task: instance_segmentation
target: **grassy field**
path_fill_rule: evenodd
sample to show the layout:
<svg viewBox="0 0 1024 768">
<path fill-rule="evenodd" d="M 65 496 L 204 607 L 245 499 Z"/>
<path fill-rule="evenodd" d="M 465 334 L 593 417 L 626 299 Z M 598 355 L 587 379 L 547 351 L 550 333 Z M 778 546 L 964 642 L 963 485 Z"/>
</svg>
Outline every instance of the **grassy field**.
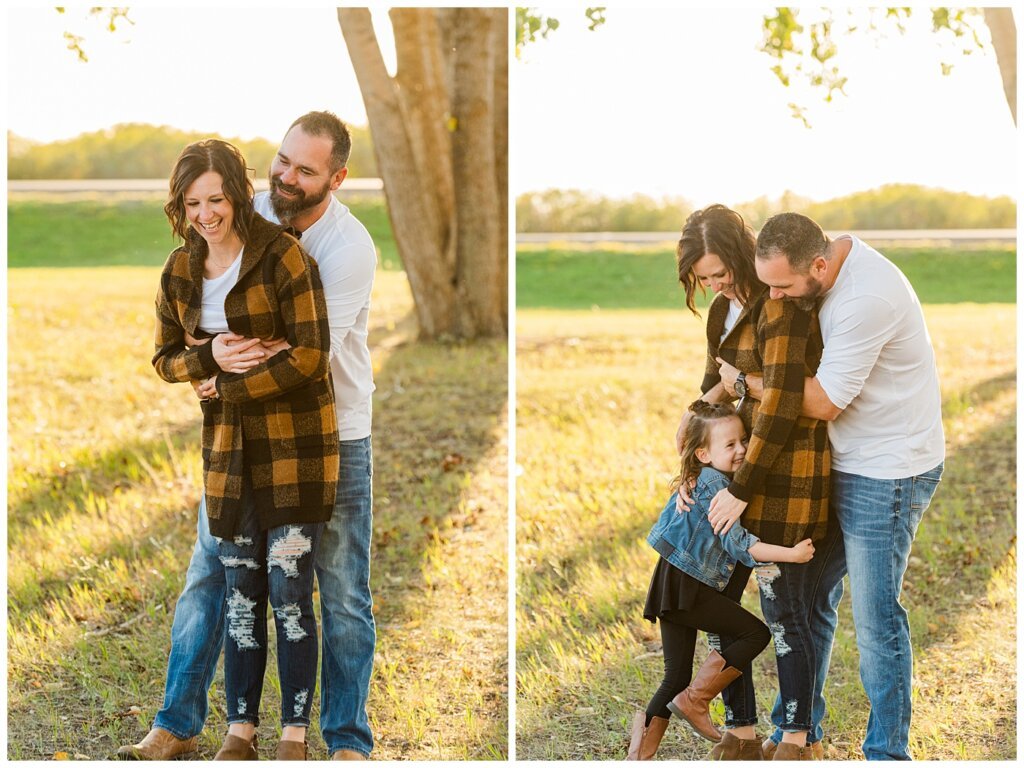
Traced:
<svg viewBox="0 0 1024 768">
<path fill-rule="evenodd" d="M 163 199 L 153 195 L 128 195 L 54 203 L 50 200 L 16 197 L 8 203 L 8 267 L 162 266 L 175 244 L 162 209 Z M 347 204 L 355 215 L 367 227 L 378 249 L 381 268 L 398 271 L 401 267 L 383 201 L 353 201 Z"/>
<path fill-rule="evenodd" d="M 152 267 L 32 268 L 9 270 L 8 403 L 8 755 L 9 759 L 103 758 L 143 735 L 161 702 L 171 620 L 194 538 L 195 515 L 202 485 L 199 449 L 199 409 L 189 386 L 162 383 L 151 370 L 153 304 L 159 269 Z M 374 289 L 371 336 L 377 386 L 374 411 L 375 515 L 372 582 L 379 639 L 368 712 L 378 741 L 374 757 L 389 759 L 502 759 L 507 753 L 507 357 L 504 343 L 437 345 L 411 342 L 415 331 L 407 282 L 399 272 L 380 272 Z M 220 672 L 211 697 L 211 717 L 200 742 L 201 758 L 212 759 L 226 727 Z M 263 703 L 261 738 L 269 750 L 276 741 L 279 689 L 272 669 Z M 11 262 L 33 261 L 15 246 L 30 210 L 16 205 L 11 216 Z M 65 262 L 104 259 L 87 211 L 90 255 Z M 327 756 L 315 727 L 311 733 L 311 758 Z M 67 223 L 74 217 L 65 209 L 42 220 Z M 152 264 L 162 262 L 166 249 L 162 245 Z"/>
<path fill-rule="evenodd" d="M 677 282 L 674 251 L 661 246 L 640 247 L 608 244 L 600 247 L 563 244 L 555 249 L 539 245 L 520 246 L 516 261 L 517 307 L 521 309 L 673 309 L 683 306 L 682 294 Z M 1005 248 L 988 248 L 957 251 L 948 249 L 895 247 L 883 249 L 884 254 L 898 264 L 918 291 L 923 304 L 959 303 L 967 295 L 974 301 L 1008 303 L 1015 302 L 1016 251 L 1012 246 Z M 707 299 L 697 305 L 706 307 Z"/>
<path fill-rule="evenodd" d="M 612 286 L 578 296 L 579 311 L 521 310 L 517 312 L 517 757 L 524 759 L 623 759 L 633 711 L 643 707 L 662 679 L 659 629 L 643 620 L 641 610 L 656 555 L 643 540 L 668 495 L 668 484 L 678 468 L 672 443 L 681 408 L 695 397 L 703 368 L 703 324 L 682 310 L 593 311 L 590 306 L 611 306 L 624 290 Z M 972 293 L 929 302 L 925 309 L 939 363 L 947 450 L 946 475 L 915 541 L 903 597 L 910 614 L 916 660 L 911 751 L 918 760 L 1016 759 L 1016 406 L 1015 315 L 1012 270 L 979 277 L 969 254 L 942 280 L 963 288 L 960 276 L 973 273 L 979 285 L 1009 284 L 1000 302 L 980 304 L 992 295 Z M 827 692 L 826 757 L 839 760 L 858 759 L 869 707 L 858 678 L 858 658 L 848 597 L 843 603 Z M 765 733 L 777 681 L 771 647 L 754 663 L 761 734 Z M 658 757 L 665 759 L 701 760 L 708 746 L 676 722 L 671 725 Z M 518 261 L 519 301 L 540 303 L 555 292 L 532 281 L 545 266 L 539 254 Z M 759 614 L 756 587 L 752 579 L 743 604 Z M 921 296 L 937 296 L 941 286 L 919 277 Z M 581 274 L 590 268 L 572 264 L 563 268 Z"/>
</svg>

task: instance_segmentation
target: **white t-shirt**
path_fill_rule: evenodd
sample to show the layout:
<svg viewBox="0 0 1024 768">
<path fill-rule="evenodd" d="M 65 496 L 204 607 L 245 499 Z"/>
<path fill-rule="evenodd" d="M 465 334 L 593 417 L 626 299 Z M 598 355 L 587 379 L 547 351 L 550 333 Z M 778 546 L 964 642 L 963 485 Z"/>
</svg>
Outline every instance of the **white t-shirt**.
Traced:
<svg viewBox="0 0 1024 768">
<path fill-rule="evenodd" d="M 340 440 L 355 440 L 370 436 L 372 412 L 371 396 L 374 389 L 372 365 L 367 342 L 370 297 L 377 261 L 376 252 L 371 238 L 365 227 L 332 194 L 330 204 L 322 217 L 301 234 L 301 245 L 317 263 L 325 295 L 331 339 L 331 370 L 335 393 Z M 266 219 L 279 224 L 267 192 L 260 192 L 254 198 L 255 210 Z"/>
<path fill-rule="evenodd" d="M 743 307 L 736 299 L 730 300 L 720 339 L 720 344 L 730 332 L 735 325 L 742 311 Z"/>
<path fill-rule="evenodd" d="M 936 467 L 944 458 L 944 439 L 941 415 L 941 398 L 934 353 L 920 303 L 907 278 L 892 262 L 854 236 L 843 235 L 853 243 L 836 279 L 820 305 L 819 320 L 825 348 L 816 377 L 830 400 L 843 411 L 827 428 L 832 447 L 832 467 L 840 471 L 880 479 L 893 479 L 914 476 Z"/>
<path fill-rule="evenodd" d="M 243 249 L 223 274 L 215 278 L 209 279 L 204 277 L 202 283 L 202 290 L 201 313 L 199 324 L 200 329 L 211 334 L 226 333 L 230 332 L 226 319 L 225 300 L 228 293 L 237 282 L 242 260 Z"/>
</svg>

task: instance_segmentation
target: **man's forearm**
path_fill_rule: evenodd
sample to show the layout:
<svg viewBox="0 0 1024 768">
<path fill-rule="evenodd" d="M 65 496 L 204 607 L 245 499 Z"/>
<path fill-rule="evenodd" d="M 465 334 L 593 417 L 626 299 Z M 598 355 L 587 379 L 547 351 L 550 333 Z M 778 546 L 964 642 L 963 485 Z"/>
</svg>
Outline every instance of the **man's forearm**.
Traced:
<svg viewBox="0 0 1024 768">
<path fill-rule="evenodd" d="M 828 397 L 815 376 L 805 378 L 801 415 L 806 417 L 829 421 L 835 420 L 842 412 Z M 755 399 L 761 400 L 763 392 L 763 381 L 761 377 L 750 376 L 746 380 L 748 394 Z"/>
</svg>

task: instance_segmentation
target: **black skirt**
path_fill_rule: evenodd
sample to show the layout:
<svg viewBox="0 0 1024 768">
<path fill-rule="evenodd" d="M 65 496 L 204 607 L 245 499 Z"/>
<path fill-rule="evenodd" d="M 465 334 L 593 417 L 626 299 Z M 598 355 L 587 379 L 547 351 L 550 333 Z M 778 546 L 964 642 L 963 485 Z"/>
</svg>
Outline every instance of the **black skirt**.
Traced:
<svg viewBox="0 0 1024 768">
<path fill-rule="evenodd" d="M 644 618 L 653 623 L 666 611 L 691 610 L 701 588 L 710 589 L 659 556 L 650 584 L 644 609 Z"/>
</svg>

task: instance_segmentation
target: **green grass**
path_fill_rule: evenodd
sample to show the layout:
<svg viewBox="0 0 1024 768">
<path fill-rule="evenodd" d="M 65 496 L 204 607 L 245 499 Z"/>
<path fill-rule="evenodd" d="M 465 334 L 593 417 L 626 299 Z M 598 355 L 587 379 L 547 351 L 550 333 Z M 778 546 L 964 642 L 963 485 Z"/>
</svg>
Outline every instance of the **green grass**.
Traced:
<svg viewBox="0 0 1024 768">
<path fill-rule="evenodd" d="M 703 324 L 683 311 L 518 311 L 517 316 L 517 710 L 517 756 L 521 759 L 583 760 L 624 758 L 633 711 L 644 708 L 663 675 L 659 629 L 642 618 L 642 604 L 657 555 L 643 540 L 668 495 L 668 485 L 678 468 L 672 444 L 681 409 L 696 396 L 704 360 Z M 909 612 L 916 658 L 911 749 L 917 760 L 1013 760 L 1016 756 L 1016 475 L 1015 306 L 1007 304 L 945 304 L 925 306 L 939 367 L 947 445 L 946 474 L 915 541 L 902 598 Z M 848 596 L 843 602 L 827 690 L 826 757 L 838 760 L 857 760 L 869 709 L 858 677 L 858 657 Z M 754 664 L 760 734 L 764 735 L 778 678 L 771 647 Z M 659 753 L 659 759 L 700 760 L 709 746 L 674 721 Z M 759 614 L 756 586 L 752 579 L 744 598 L 745 607 Z M 707 651 L 698 643 L 698 663 Z"/>
<path fill-rule="evenodd" d="M 159 267 L 16 269 L 8 272 L 8 656 L 8 758 L 36 760 L 65 755 L 102 759 L 144 734 L 162 700 L 172 615 L 194 541 L 195 516 L 202 485 L 199 445 L 200 413 L 190 387 L 163 383 L 151 369 L 154 299 Z M 382 272 L 375 283 L 370 338 L 375 364 L 373 593 L 378 640 L 368 711 L 377 741 L 374 757 L 389 759 L 502 759 L 507 753 L 507 357 L 504 343 L 493 342 L 453 345 L 413 343 L 415 328 L 407 281 L 399 272 Z M 200 742 L 200 757 L 212 759 L 226 727 L 221 673 L 211 694 L 211 715 Z M 276 742 L 279 691 L 272 647 L 260 731 L 266 754 Z M 311 733 L 311 758 L 326 757 L 316 728 Z"/>
<path fill-rule="evenodd" d="M 674 252 L 663 247 L 605 246 L 549 248 L 542 246 L 520 246 L 516 258 L 516 302 L 518 308 L 577 309 L 672 309 L 684 306 L 683 293 L 677 281 Z M 1016 248 L 967 250 L 891 247 L 882 251 L 904 271 L 924 304 L 941 304 L 968 301 L 983 303 L 1010 303 L 1015 301 Z M 697 306 L 707 306 L 705 297 Z"/>
<path fill-rule="evenodd" d="M 79 199 L 68 201 L 14 199 L 8 201 L 8 267 L 162 266 L 170 252 L 176 245 L 162 210 L 162 201 L 150 196 L 145 198 L 122 197 L 110 200 Z M 386 270 L 400 270 L 401 266 L 383 201 L 352 201 L 349 206 L 354 214 L 368 229 L 378 250 L 381 267 Z"/>
</svg>

